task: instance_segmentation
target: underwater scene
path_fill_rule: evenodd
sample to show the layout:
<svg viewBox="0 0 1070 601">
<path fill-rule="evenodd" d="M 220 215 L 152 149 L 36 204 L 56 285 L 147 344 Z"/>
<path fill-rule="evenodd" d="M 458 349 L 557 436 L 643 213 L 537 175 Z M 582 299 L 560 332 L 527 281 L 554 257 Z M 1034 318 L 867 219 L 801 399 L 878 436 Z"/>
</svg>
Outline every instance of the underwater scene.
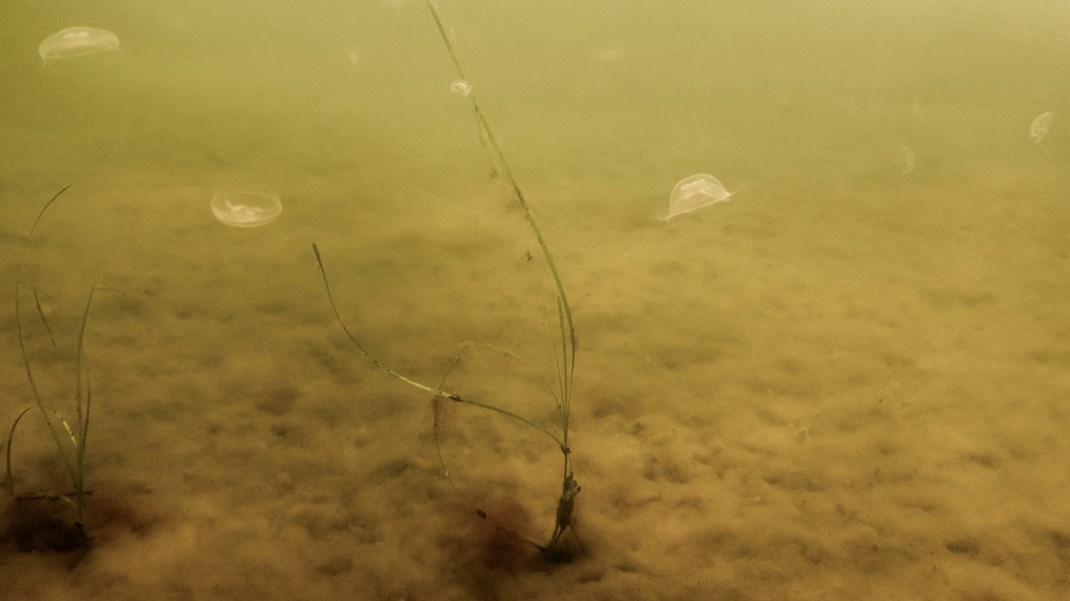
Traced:
<svg viewBox="0 0 1070 601">
<path fill-rule="evenodd" d="M 0 7 L 0 540 L 0 597 L 6 600 L 762 600 L 1048 601 L 1070 597 L 1070 7 L 1055 1 L 951 0 L 634 0 L 91 1 L 70 3 L 12 0 Z"/>
</svg>

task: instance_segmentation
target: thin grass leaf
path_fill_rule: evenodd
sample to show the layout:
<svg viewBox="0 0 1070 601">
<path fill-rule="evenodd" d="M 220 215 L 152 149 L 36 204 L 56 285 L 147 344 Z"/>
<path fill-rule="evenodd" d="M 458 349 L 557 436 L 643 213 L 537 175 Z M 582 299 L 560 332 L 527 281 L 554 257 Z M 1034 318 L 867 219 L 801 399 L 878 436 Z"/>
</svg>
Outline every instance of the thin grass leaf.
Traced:
<svg viewBox="0 0 1070 601">
<path fill-rule="evenodd" d="M 90 382 L 85 357 L 85 340 L 90 312 L 97 284 L 91 287 L 84 309 L 79 333 L 76 360 L 76 383 L 75 406 L 77 421 L 74 427 L 60 414 L 46 407 L 36 382 L 26 345 L 21 316 L 22 279 L 25 267 L 25 261 L 34 234 L 44 215 L 52 205 L 71 185 L 67 185 L 55 194 L 44 206 L 35 219 L 26 238 L 20 258 L 16 278 L 16 295 L 15 304 L 17 336 L 24 366 L 35 403 L 43 418 L 56 447 L 56 451 L 67 470 L 74 487 L 74 499 L 61 494 L 63 499 L 73 506 L 77 514 L 76 523 L 80 525 L 84 523 L 85 461 L 91 404 Z M 66 448 L 61 435 L 60 429 L 50 415 L 50 411 L 55 414 L 72 445 L 71 451 Z M 40 305 L 40 298 L 35 288 L 34 294 L 37 309 L 51 337 L 52 332 Z"/>
<path fill-rule="evenodd" d="M 34 408 L 32 406 L 24 409 L 18 415 L 13 422 L 9 431 L 8 442 L 5 450 L 6 458 L 6 477 L 4 482 L 4 486 L 12 495 L 14 491 L 14 480 L 11 461 L 14 436 L 17 427 L 21 419 Z"/>
<path fill-rule="evenodd" d="M 537 423 L 525 417 L 497 406 L 472 399 L 425 384 L 411 378 L 387 366 L 364 347 L 351 332 L 339 313 L 332 294 L 322 258 L 316 244 L 312 245 L 317 264 L 332 311 L 337 321 L 349 339 L 358 349 L 366 359 L 387 373 L 409 385 L 441 398 L 460 403 L 478 407 L 491 411 L 520 422 L 541 432 L 560 445 L 564 444 L 554 433 Z"/>
<path fill-rule="evenodd" d="M 575 329 L 571 310 L 563 283 L 552 255 L 523 192 L 480 104 L 476 92 L 473 90 L 466 96 L 482 133 L 488 141 L 493 155 L 522 210 L 523 214 L 541 249 L 555 284 L 562 313 L 562 330 L 567 330 L 567 338 L 563 336 L 564 346 L 562 353 L 563 382 L 566 387 L 571 388 L 571 375 L 574 369 Z M 454 44 L 443 23 L 434 0 L 426 0 L 427 5 L 453 64 L 459 79 L 469 81 L 466 71 L 460 60 Z"/>
<path fill-rule="evenodd" d="M 25 370 L 35 402 L 47 426 L 55 445 L 59 456 L 73 481 L 77 481 L 77 471 L 73 459 L 65 448 L 58 429 L 50 417 L 42 398 L 34 376 L 25 342 L 25 337 L 22 325 L 21 310 L 21 297 L 22 279 L 25 267 L 25 261 L 32 238 L 43 216 L 57 199 L 72 186 L 68 185 L 57 192 L 44 206 L 38 214 L 31 227 L 24 243 L 16 275 L 16 288 L 15 305 L 16 327 L 17 336 Z"/>
<path fill-rule="evenodd" d="M 512 190 L 526 220 L 540 247 L 557 289 L 558 316 L 561 344 L 560 355 L 554 350 L 555 357 L 559 357 L 558 369 L 559 374 L 562 440 L 559 444 L 563 457 L 562 493 L 559 499 L 554 531 L 546 550 L 553 551 L 566 529 L 570 528 L 575 496 L 581 491 L 573 476 L 569 445 L 570 407 L 575 365 L 576 337 L 572 313 L 564 285 L 552 255 L 523 192 L 480 104 L 474 89 L 466 95 L 483 137 L 487 140 L 494 159 Z M 433 0 L 425 1 L 460 80 L 470 81 L 453 42 L 439 14 L 437 3 Z"/>
<path fill-rule="evenodd" d="M 56 348 L 57 346 L 53 331 L 43 311 L 39 290 L 35 286 L 33 292 L 36 308 L 41 321 L 45 328 L 53 347 Z"/>
</svg>

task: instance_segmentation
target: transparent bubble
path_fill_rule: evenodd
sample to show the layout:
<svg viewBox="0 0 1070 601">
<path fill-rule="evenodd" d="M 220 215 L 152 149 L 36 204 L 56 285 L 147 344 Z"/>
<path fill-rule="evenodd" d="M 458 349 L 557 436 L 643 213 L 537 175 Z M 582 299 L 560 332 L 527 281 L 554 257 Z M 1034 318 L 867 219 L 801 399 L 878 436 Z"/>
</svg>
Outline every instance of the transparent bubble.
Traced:
<svg viewBox="0 0 1070 601">
<path fill-rule="evenodd" d="M 696 210 L 717 203 L 728 201 L 734 193 L 728 192 L 722 183 L 714 176 L 707 174 L 697 174 L 680 180 L 675 186 L 670 196 L 670 207 L 667 215 L 661 219 L 667 221 L 678 215 Z"/>
<path fill-rule="evenodd" d="M 45 39 L 39 46 L 39 53 L 46 64 L 51 60 L 89 55 L 104 52 L 119 50 L 119 41 L 116 35 L 109 31 L 87 27 L 71 27 L 62 30 Z"/>
<path fill-rule="evenodd" d="M 278 217 L 282 210 L 281 202 L 277 197 L 251 192 L 227 192 L 216 194 L 211 201 L 211 208 L 214 215 L 219 221 L 230 226 L 246 228 L 259 227 L 272 222 Z"/>
<path fill-rule="evenodd" d="M 450 89 L 454 93 L 466 97 L 471 94 L 472 87 L 470 83 L 462 79 L 457 79 L 451 83 Z"/>
</svg>

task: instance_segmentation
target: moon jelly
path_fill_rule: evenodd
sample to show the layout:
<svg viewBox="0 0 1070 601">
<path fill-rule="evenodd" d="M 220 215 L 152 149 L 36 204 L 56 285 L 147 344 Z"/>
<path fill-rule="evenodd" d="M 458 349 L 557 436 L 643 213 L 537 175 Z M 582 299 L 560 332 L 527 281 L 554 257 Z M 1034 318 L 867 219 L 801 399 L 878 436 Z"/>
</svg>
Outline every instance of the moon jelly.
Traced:
<svg viewBox="0 0 1070 601">
<path fill-rule="evenodd" d="M 900 172 L 905 175 L 912 173 L 916 167 L 917 161 L 915 153 L 911 147 L 907 145 L 900 145 L 898 148 Z"/>
<path fill-rule="evenodd" d="M 115 34 L 105 30 L 79 26 L 64 29 L 50 36 L 39 44 L 39 53 L 46 64 L 51 60 L 95 54 L 119 49 L 119 40 Z"/>
<path fill-rule="evenodd" d="M 1050 111 L 1038 115 L 1032 122 L 1030 129 L 1030 136 L 1035 144 L 1039 144 L 1042 140 L 1049 132 L 1053 122 L 1054 114 Z"/>
<path fill-rule="evenodd" d="M 363 54 L 360 48 L 355 45 L 346 45 L 344 55 L 351 68 L 358 69 L 363 66 L 364 60 Z"/>
<path fill-rule="evenodd" d="M 452 82 L 450 88 L 453 93 L 466 97 L 471 94 L 472 87 L 470 83 L 462 79 L 457 79 Z"/>
<path fill-rule="evenodd" d="M 281 202 L 277 197 L 251 192 L 227 192 L 216 194 L 211 201 L 211 208 L 214 215 L 221 223 L 236 227 L 249 228 L 262 226 L 272 222 L 278 217 L 282 210 Z"/>
<path fill-rule="evenodd" d="M 728 191 L 718 179 L 709 174 L 697 174 L 681 180 L 676 184 L 670 196 L 670 207 L 667 215 L 661 219 L 666 222 L 678 215 L 696 210 L 717 203 L 728 201 L 734 193 Z"/>
</svg>

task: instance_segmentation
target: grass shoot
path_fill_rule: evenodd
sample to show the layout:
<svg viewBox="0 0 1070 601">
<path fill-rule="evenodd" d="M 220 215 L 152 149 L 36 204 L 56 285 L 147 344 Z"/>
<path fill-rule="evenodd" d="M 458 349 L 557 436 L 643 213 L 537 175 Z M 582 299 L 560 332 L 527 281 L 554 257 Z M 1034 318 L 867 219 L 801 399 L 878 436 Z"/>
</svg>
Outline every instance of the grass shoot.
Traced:
<svg viewBox="0 0 1070 601">
<path fill-rule="evenodd" d="M 85 498 L 91 492 L 86 488 L 85 465 L 92 404 L 91 385 L 85 357 L 85 340 L 96 284 L 91 288 L 82 313 L 76 351 L 75 374 L 74 420 L 70 421 L 58 410 L 46 403 L 36 379 L 26 342 L 26 333 L 23 328 L 22 302 L 23 280 L 27 255 L 33 235 L 45 214 L 53 204 L 70 186 L 66 186 L 55 194 L 43 207 L 34 221 L 25 240 L 17 269 L 15 306 L 17 338 L 25 371 L 29 382 L 34 404 L 22 411 L 14 420 L 9 431 L 5 462 L 6 470 L 5 486 L 13 495 L 15 482 L 11 462 L 14 434 L 23 417 L 36 407 L 54 443 L 56 454 L 70 478 L 71 490 L 67 492 L 49 492 L 38 494 L 16 496 L 17 501 L 60 500 L 70 507 L 74 515 L 73 522 L 78 540 L 72 546 L 83 548 L 89 544 L 85 532 Z M 42 320 L 39 294 L 34 290 L 35 302 Z M 49 338 L 53 340 L 52 329 L 48 327 Z"/>
<path fill-rule="evenodd" d="M 345 334 L 365 359 L 387 373 L 413 387 L 433 395 L 434 403 L 436 445 L 439 441 L 440 411 L 443 403 L 457 403 L 489 411 L 533 429 L 553 441 L 562 454 L 561 490 L 557 503 L 552 532 L 545 543 L 535 542 L 518 533 L 512 533 L 533 545 L 551 558 L 564 560 L 571 555 L 563 546 L 563 536 L 572 529 L 576 498 L 581 489 L 573 474 L 569 433 L 576 340 L 572 312 L 559 271 L 527 200 L 527 196 L 518 182 L 474 91 L 470 91 L 467 98 L 486 147 L 520 208 L 525 221 L 538 244 L 555 286 L 556 327 L 552 327 L 557 382 L 547 386 L 555 401 L 558 419 L 558 426 L 550 429 L 528 417 L 496 405 L 445 389 L 445 375 L 439 386 L 432 386 L 416 380 L 388 366 L 366 349 L 345 323 L 336 306 L 319 248 L 313 243 L 313 251 L 331 309 Z M 428 8 L 460 80 L 468 80 L 466 71 L 433 0 L 427 0 Z M 516 359 L 521 359 L 509 350 L 486 346 Z M 480 508 L 475 511 L 483 520 L 489 517 Z M 439 458 L 444 461 L 439 445 Z M 444 464 L 443 471 L 449 476 Z"/>
</svg>

